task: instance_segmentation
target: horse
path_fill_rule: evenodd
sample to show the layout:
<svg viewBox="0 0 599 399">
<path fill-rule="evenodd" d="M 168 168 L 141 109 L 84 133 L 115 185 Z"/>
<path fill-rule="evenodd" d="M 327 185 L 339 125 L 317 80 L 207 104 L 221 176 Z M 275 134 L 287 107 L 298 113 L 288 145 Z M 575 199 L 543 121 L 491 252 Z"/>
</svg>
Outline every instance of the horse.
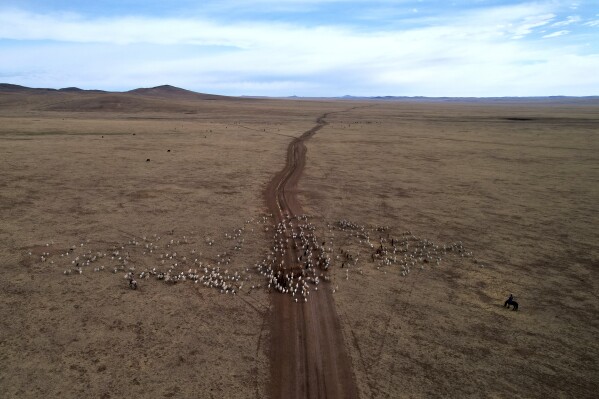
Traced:
<svg viewBox="0 0 599 399">
<path fill-rule="evenodd" d="M 513 296 L 509 295 L 511 296 L 505 301 L 504 306 L 505 307 L 510 308 L 510 305 L 514 306 L 513 307 L 512 311 L 517 311 L 518 309 L 518 304 L 517 302 L 513 300 Z"/>
</svg>

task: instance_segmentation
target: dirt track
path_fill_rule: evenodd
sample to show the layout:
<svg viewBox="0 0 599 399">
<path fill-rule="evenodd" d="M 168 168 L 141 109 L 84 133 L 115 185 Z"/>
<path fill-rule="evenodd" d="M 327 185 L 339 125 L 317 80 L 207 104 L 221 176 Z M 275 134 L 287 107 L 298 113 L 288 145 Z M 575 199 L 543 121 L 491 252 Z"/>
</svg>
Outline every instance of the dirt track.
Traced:
<svg viewBox="0 0 599 399">
<path fill-rule="evenodd" d="M 271 352 L 271 398 L 354 398 L 358 396 L 350 359 L 346 351 L 342 334 L 331 291 L 327 288 L 313 293 L 308 302 L 301 304 L 294 303 L 288 295 L 273 295 L 273 306 Z M 265 192 L 267 204 L 277 223 L 287 218 L 292 218 L 303 213 L 296 194 L 296 187 L 306 162 L 306 141 L 327 124 L 326 117 L 330 114 L 326 113 L 318 118 L 315 126 L 291 142 L 288 148 L 286 166 L 270 182 Z M 298 250 L 289 245 L 285 262 L 293 267 L 298 255 Z"/>
</svg>

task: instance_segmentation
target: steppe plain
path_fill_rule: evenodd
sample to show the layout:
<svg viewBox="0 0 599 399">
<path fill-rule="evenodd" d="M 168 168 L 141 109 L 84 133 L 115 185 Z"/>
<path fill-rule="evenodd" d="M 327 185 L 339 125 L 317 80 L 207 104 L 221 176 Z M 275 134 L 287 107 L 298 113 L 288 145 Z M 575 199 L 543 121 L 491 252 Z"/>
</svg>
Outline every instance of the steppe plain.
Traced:
<svg viewBox="0 0 599 399">
<path fill-rule="evenodd" d="M 264 196 L 265 186 L 284 166 L 289 142 L 314 126 L 318 118 L 329 111 L 325 124 L 307 143 L 306 167 L 298 184 L 299 203 L 316 227 L 315 234 L 333 245 L 331 280 L 320 287 L 331 290 L 360 398 L 437 397 L 595 397 L 599 387 L 599 114 L 598 100 L 395 101 L 260 99 L 211 97 L 166 88 L 130 93 L 15 91 L 0 94 L 0 398 L 156 397 L 259 398 L 271 396 L 270 329 L 273 295 L 254 267 L 272 244 L 272 227 Z M 179 252 L 180 268 L 193 267 L 192 256 L 211 266 L 227 257 L 227 271 L 243 276 L 244 285 L 235 296 L 189 281 L 170 285 L 154 278 L 140 279 L 137 291 L 128 288 L 117 258 L 128 252 L 129 265 L 139 271 L 162 266 L 156 254 Z M 450 254 L 437 265 L 421 264 L 406 274 L 396 265 L 379 266 L 362 240 L 338 227 L 341 220 L 371 231 L 371 241 L 408 235 L 439 245 L 460 242 L 470 255 Z M 73 260 L 100 253 L 95 263 L 75 273 Z M 521 305 L 517 313 L 502 307 L 511 292 Z M 348 252 L 359 258 L 350 269 L 335 257 Z"/>
</svg>

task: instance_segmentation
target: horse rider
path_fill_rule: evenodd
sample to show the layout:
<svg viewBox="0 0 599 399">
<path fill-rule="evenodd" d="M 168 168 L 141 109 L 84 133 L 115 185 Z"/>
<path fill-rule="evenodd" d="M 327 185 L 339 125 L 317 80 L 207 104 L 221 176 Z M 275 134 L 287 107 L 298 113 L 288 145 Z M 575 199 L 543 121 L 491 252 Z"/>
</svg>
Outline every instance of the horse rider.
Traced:
<svg viewBox="0 0 599 399">
<path fill-rule="evenodd" d="M 511 304 L 512 304 L 512 303 L 514 299 L 514 298 L 512 293 L 511 292 L 509 298 L 505 301 L 504 306 L 505 307 L 506 307 Z"/>
</svg>

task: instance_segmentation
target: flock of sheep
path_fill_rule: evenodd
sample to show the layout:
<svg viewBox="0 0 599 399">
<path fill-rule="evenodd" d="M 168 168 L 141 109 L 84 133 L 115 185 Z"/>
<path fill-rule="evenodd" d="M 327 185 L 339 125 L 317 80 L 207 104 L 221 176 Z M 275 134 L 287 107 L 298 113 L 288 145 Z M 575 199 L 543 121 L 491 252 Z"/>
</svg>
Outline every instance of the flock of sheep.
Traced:
<svg viewBox="0 0 599 399">
<path fill-rule="evenodd" d="M 38 257 L 39 262 L 60 268 L 65 275 L 78 275 L 89 272 L 109 271 L 123 276 L 130 288 L 137 289 L 151 279 L 169 284 L 175 284 L 186 281 L 219 290 L 223 294 L 235 295 L 261 289 L 290 295 L 295 302 L 307 302 L 311 292 L 329 288 L 334 292 L 339 289 L 339 280 L 349 279 L 351 273 L 362 275 L 365 268 L 370 267 L 385 273 L 395 271 L 406 277 L 414 268 L 437 267 L 448 254 L 471 258 L 472 253 L 467 251 L 460 242 L 440 246 L 426 239 L 418 238 L 409 231 L 393 234 L 390 228 L 382 226 L 369 227 L 343 220 L 332 223 L 321 223 L 319 228 L 305 215 L 294 217 L 286 216 L 276 225 L 271 214 L 245 221 L 242 227 L 225 234 L 218 252 L 214 238 L 206 236 L 202 240 L 196 235 L 184 235 L 175 239 L 173 230 L 165 235 L 156 234 L 134 238 L 102 250 L 93 249 L 88 240 L 60 249 L 52 242 L 28 252 L 29 257 Z M 252 265 L 246 263 L 251 257 L 243 252 L 246 233 L 255 231 L 272 237 L 272 246 L 266 250 L 263 257 Z M 316 233 L 320 229 L 321 239 Z"/>
</svg>

